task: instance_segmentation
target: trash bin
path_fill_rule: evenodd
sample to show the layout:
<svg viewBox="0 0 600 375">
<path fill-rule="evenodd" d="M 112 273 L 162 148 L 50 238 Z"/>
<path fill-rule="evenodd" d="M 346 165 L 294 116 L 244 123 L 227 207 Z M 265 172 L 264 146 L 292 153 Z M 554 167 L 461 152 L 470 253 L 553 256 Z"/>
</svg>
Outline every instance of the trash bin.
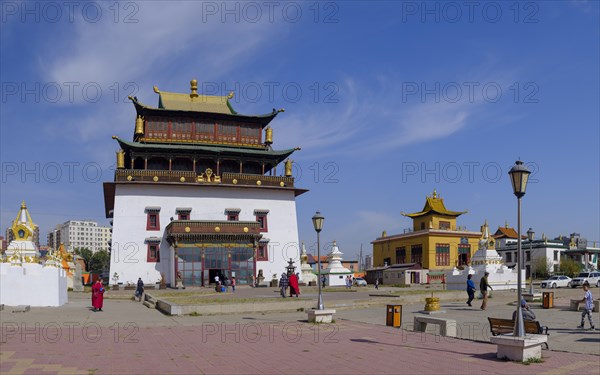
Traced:
<svg viewBox="0 0 600 375">
<path fill-rule="evenodd" d="M 553 308 L 553 292 L 543 292 L 543 307 L 544 309 L 548 309 Z"/>
<path fill-rule="evenodd" d="M 386 324 L 386 326 L 396 327 L 400 327 L 401 325 L 402 311 L 402 305 L 387 305 Z"/>
</svg>

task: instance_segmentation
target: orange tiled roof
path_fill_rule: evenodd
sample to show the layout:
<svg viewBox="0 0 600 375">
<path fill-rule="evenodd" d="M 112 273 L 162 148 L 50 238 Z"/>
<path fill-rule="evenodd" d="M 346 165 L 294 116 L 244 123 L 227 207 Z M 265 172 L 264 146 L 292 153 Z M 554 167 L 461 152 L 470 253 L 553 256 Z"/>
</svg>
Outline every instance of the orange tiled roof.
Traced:
<svg viewBox="0 0 600 375">
<path fill-rule="evenodd" d="M 497 238 L 507 238 L 516 239 L 518 238 L 518 234 L 514 228 L 510 228 L 505 226 L 506 227 L 499 227 L 498 229 L 492 237 Z M 521 238 L 527 238 L 527 236 L 522 235 Z"/>
</svg>

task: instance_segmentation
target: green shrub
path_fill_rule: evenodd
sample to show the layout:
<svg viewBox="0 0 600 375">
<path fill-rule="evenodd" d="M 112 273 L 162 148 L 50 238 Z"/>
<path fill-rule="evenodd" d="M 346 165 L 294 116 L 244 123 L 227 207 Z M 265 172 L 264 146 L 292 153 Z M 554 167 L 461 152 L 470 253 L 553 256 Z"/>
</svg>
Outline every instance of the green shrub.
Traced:
<svg viewBox="0 0 600 375">
<path fill-rule="evenodd" d="M 564 255 L 561 259 L 559 270 L 561 273 L 567 276 L 572 277 L 578 275 L 581 269 L 581 265 L 572 259 L 565 256 Z"/>
</svg>

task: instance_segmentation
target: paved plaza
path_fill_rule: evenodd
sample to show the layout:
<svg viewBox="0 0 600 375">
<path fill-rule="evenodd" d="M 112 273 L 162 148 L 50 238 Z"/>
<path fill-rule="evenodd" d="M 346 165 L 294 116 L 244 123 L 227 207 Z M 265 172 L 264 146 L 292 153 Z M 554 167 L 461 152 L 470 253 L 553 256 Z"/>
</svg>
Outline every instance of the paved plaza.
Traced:
<svg viewBox="0 0 600 375">
<path fill-rule="evenodd" d="M 402 329 L 385 327 L 385 304 L 394 298 L 369 297 L 376 291 L 370 288 L 354 292 L 325 293 L 326 307 L 336 307 L 335 324 L 315 325 L 306 322 L 306 313 L 301 311 L 258 314 L 245 314 L 241 303 L 239 314 L 204 316 L 168 316 L 130 300 L 130 292 L 113 292 L 105 301 L 104 312 L 90 311 L 89 294 L 69 294 L 69 304 L 58 308 L 33 308 L 28 312 L 15 312 L 9 307 L 0 313 L 2 324 L 0 370 L 1 374 L 198 374 L 203 373 L 226 374 L 235 373 L 286 374 L 356 374 L 385 373 L 432 374 L 496 373 L 525 374 L 591 374 L 600 371 L 600 331 L 576 330 L 581 314 L 567 309 L 569 300 L 580 296 L 581 290 L 561 289 L 555 291 L 555 308 L 546 311 L 537 304 L 531 305 L 539 320 L 550 327 L 549 350 L 543 350 L 543 362 L 526 365 L 496 359 L 496 347 L 488 343 L 489 337 L 488 316 L 510 318 L 514 293 L 498 291 L 491 300 L 488 311 L 480 311 L 477 301 L 471 309 L 461 300 L 442 300 L 443 317 L 457 320 L 460 339 L 439 336 L 434 329 L 423 334 L 412 332 L 412 319 L 423 307 L 423 303 L 403 303 Z M 278 297 L 273 288 L 239 288 L 235 297 Z M 302 297 L 316 299 L 316 290 L 305 288 Z M 600 327 L 599 314 L 594 313 L 595 325 Z M 392 289 L 381 288 L 381 294 Z M 598 295 L 598 288 L 591 291 Z"/>
</svg>

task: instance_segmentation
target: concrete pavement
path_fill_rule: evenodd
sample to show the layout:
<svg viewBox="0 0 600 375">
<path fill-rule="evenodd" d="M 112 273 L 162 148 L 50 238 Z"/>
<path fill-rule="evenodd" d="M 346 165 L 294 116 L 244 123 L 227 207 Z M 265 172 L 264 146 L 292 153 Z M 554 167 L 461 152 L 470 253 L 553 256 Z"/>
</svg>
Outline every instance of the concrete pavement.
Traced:
<svg viewBox="0 0 600 375">
<path fill-rule="evenodd" d="M 583 331 L 575 329 L 581 313 L 566 311 L 569 300 L 582 294 L 580 290 L 563 289 L 555 291 L 555 309 L 544 310 L 533 304 L 533 310 L 543 324 L 550 326 L 550 350 L 543 350 L 543 362 L 527 365 L 495 360 L 495 346 L 485 342 L 446 338 L 436 335 L 434 330 L 424 334 L 384 326 L 386 298 L 374 297 L 372 306 L 355 308 L 351 301 L 367 301 L 372 291 L 325 293 L 325 305 L 338 305 L 335 325 L 315 325 L 306 323 L 306 312 L 248 314 L 171 317 L 127 299 L 127 294 L 112 293 L 113 298 L 105 300 L 104 312 L 92 312 L 89 308 L 89 295 L 70 294 L 68 304 L 59 308 L 33 308 L 28 313 L 12 313 L 10 307 L 0 313 L 2 328 L 0 343 L 0 373 L 5 374 L 71 373 L 92 374 L 126 374 L 265 373 L 380 373 L 457 374 L 485 372 L 496 373 L 592 373 L 600 367 L 600 331 Z M 488 316 L 510 318 L 514 307 L 510 305 L 514 293 L 497 292 L 491 300 L 489 311 L 479 311 L 477 301 L 471 309 L 462 300 L 442 302 L 445 318 L 457 319 L 460 337 L 485 341 L 490 328 L 485 326 Z M 412 329 L 412 318 L 425 303 L 403 304 L 403 328 Z M 238 289 L 238 296 L 275 295 L 273 289 Z M 316 299 L 316 293 L 306 288 L 302 296 Z M 596 326 L 600 325 L 599 314 L 595 313 Z M 591 291 L 598 297 L 598 288 Z"/>
</svg>

